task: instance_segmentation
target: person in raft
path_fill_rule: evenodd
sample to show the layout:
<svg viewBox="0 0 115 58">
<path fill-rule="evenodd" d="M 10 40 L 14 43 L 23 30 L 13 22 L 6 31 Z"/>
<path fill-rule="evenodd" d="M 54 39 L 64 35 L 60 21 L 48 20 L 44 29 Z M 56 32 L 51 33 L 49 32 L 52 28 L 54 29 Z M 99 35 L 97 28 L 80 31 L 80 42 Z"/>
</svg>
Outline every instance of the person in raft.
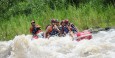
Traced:
<svg viewBox="0 0 115 58">
<path fill-rule="evenodd" d="M 47 38 L 54 36 L 58 36 L 60 33 L 60 31 L 57 25 L 56 26 L 57 23 L 55 19 L 52 19 L 51 22 L 51 24 L 46 27 L 46 30 L 44 34 L 44 37 Z"/>
<path fill-rule="evenodd" d="M 36 39 L 39 38 L 43 38 L 43 32 L 41 30 L 41 26 L 37 24 L 36 25 L 34 20 L 32 20 L 31 22 L 30 33 L 34 36 L 32 37 Z"/>
</svg>

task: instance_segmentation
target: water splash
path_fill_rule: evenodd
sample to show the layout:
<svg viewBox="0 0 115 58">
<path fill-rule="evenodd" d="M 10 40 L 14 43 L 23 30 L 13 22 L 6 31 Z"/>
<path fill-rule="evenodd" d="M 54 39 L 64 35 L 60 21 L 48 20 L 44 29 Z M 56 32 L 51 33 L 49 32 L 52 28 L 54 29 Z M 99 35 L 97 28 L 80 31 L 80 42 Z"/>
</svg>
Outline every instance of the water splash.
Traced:
<svg viewBox="0 0 115 58">
<path fill-rule="evenodd" d="M 16 36 L 13 40 L 7 41 L 1 41 L 0 44 L 0 58 L 115 58 L 115 30 L 113 29 L 112 29 L 108 31 L 101 31 L 95 34 L 93 34 L 93 39 L 89 40 L 83 40 L 79 42 L 73 41 L 72 42 L 71 37 L 68 36 L 64 37 L 52 37 L 49 39 L 45 39 L 41 38 L 36 40 L 31 40 L 32 36 L 30 35 L 22 35 Z"/>
</svg>

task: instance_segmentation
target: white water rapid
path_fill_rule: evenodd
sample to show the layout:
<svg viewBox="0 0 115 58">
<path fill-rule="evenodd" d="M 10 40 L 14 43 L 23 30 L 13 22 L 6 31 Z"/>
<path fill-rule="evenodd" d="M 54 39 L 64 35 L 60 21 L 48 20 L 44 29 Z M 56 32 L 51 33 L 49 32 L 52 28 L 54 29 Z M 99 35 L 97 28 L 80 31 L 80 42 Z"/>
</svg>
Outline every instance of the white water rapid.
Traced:
<svg viewBox="0 0 115 58">
<path fill-rule="evenodd" d="M 93 33 L 93 38 L 90 40 L 81 40 L 80 42 L 74 41 L 71 40 L 71 37 L 68 36 L 64 37 L 52 37 L 49 39 L 45 39 L 41 38 L 36 40 L 31 40 L 31 35 L 24 35 L 14 36 L 16 37 L 12 40 L 8 41 L 0 41 L 0 58 L 115 58 L 115 29 L 111 29 L 108 31 L 99 31 L 98 33 L 94 34 Z"/>
</svg>

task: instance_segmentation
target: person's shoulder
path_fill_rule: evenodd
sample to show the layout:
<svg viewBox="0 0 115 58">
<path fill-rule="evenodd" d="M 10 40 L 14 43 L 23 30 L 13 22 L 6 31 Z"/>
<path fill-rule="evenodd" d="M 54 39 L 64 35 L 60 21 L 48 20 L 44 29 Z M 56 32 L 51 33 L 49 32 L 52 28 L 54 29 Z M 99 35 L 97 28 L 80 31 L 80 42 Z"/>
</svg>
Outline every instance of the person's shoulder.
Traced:
<svg viewBox="0 0 115 58">
<path fill-rule="evenodd" d="M 36 27 L 42 27 L 40 25 L 36 24 Z"/>
<path fill-rule="evenodd" d="M 51 32 L 52 30 L 52 26 L 48 25 L 50 26 L 47 26 L 46 30 L 48 31 L 46 32 Z"/>
<path fill-rule="evenodd" d="M 48 27 L 47 25 L 47 29 L 51 28 L 50 24 Z"/>
</svg>

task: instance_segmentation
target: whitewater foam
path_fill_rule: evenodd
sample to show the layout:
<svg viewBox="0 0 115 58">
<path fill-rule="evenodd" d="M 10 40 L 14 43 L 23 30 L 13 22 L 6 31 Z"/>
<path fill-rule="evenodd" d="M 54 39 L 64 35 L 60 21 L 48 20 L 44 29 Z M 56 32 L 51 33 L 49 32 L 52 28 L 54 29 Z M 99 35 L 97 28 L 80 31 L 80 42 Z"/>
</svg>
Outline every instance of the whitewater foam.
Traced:
<svg viewBox="0 0 115 58">
<path fill-rule="evenodd" d="M 93 34 L 93 38 L 90 40 L 83 40 L 79 42 L 75 41 L 72 41 L 70 36 L 62 37 L 52 37 L 49 39 L 44 39 L 42 38 L 34 40 L 32 40 L 31 41 L 32 37 L 31 35 L 22 35 L 16 36 L 13 40 L 7 41 L 1 41 L 0 44 L 0 58 L 115 58 L 115 30 L 113 29 L 112 29 L 108 31 L 101 31 L 95 34 Z"/>
</svg>

